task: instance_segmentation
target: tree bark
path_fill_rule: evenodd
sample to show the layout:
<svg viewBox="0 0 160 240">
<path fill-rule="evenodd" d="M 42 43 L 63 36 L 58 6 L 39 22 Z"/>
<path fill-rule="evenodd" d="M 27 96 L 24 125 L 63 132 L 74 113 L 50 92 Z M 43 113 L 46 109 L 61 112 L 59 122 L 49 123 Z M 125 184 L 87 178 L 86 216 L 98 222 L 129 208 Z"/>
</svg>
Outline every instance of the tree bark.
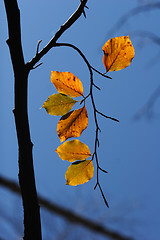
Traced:
<svg viewBox="0 0 160 240">
<path fill-rule="evenodd" d="M 27 91 L 28 87 L 28 76 L 30 71 L 35 68 L 35 64 L 53 47 L 54 47 L 56 42 L 63 33 L 75 22 L 84 12 L 84 8 L 87 2 L 87 0 L 80 1 L 80 5 L 74 13 L 60 28 L 55 35 L 47 45 L 39 52 L 37 46 L 37 52 L 35 57 L 29 62 L 25 64 L 24 59 L 22 48 L 21 39 L 20 16 L 20 11 L 17 4 L 17 0 L 4 0 L 6 10 L 8 25 L 9 39 L 6 41 L 9 47 L 13 68 L 14 73 L 15 91 L 15 107 L 13 111 L 15 119 L 19 151 L 19 157 L 18 161 L 19 165 L 19 181 L 22 197 L 24 212 L 24 240 L 42 240 L 41 233 L 40 211 L 39 207 L 35 182 L 32 149 L 33 145 L 31 141 L 29 125 L 28 118 L 27 101 L 28 97 Z"/>
<path fill-rule="evenodd" d="M 29 124 L 28 120 L 27 99 L 28 79 L 29 71 L 25 64 L 23 54 L 21 42 L 20 16 L 20 12 L 16 0 L 4 0 L 7 15 L 9 36 L 7 43 L 9 47 L 13 68 L 14 73 L 15 93 L 15 104 L 13 112 L 14 113 L 17 135 L 19 151 L 19 157 L 18 161 L 19 165 L 19 182 L 21 190 L 23 204 L 24 214 L 24 240 L 41 240 L 41 231 L 40 212 L 37 195 L 35 181 L 33 164 L 32 149 L 33 145 L 31 141 L 30 134 Z"/>
</svg>

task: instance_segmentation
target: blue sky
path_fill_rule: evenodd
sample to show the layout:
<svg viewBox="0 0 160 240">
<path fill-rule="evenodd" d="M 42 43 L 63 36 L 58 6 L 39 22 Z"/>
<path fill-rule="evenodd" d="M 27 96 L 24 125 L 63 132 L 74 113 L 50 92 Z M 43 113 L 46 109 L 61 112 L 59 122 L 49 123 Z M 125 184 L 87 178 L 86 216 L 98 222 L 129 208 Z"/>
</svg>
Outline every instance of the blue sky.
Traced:
<svg viewBox="0 0 160 240">
<path fill-rule="evenodd" d="M 95 83 L 100 87 L 101 91 L 95 89 L 94 96 L 98 110 L 105 114 L 120 119 L 120 124 L 98 116 L 99 123 L 102 131 L 100 135 L 100 146 L 98 154 L 101 167 L 107 170 L 109 174 L 100 173 L 100 181 L 111 209 L 106 208 L 98 190 L 92 191 L 96 181 L 96 175 L 89 183 L 76 187 L 66 186 L 64 176 L 69 164 L 60 159 L 55 151 L 60 144 L 56 131 L 56 127 L 59 117 L 50 116 L 41 107 L 48 96 L 57 92 L 50 81 L 50 71 L 70 71 L 80 78 L 84 87 L 84 94 L 87 95 L 89 88 L 89 73 L 81 57 L 73 50 L 65 47 L 53 49 L 42 59 L 43 65 L 32 72 L 29 77 L 29 117 L 32 139 L 34 146 L 34 160 L 37 189 L 40 194 L 87 217 L 97 220 L 114 229 L 132 236 L 136 239 L 156 240 L 160 233 L 159 226 L 160 196 L 158 184 L 160 180 L 160 154 L 159 99 L 155 102 L 153 119 L 148 119 L 144 114 L 138 122 L 133 119 L 135 115 L 147 102 L 159 85 L 159 77 L 160 71 L 158 57 L 160 47 L 147 38 L 141 38 L 133 33 L 138 30 L 145 30 L 160 35 L 159 22 L 160 9 L 138 14 L 130 19 L 112 35 L 107 34 L 122 15 L 134 8 L 150 1 L 122 0 L 88 1 L 89 10 L 86 9 L 87 20 L 82 16 L 59 40 L 59 42 L 66 42 L 74 44 L 82 50 L 92 66 L 105 73 L 102 61 L 103 54 L 102 49 L 103 44 L 111 37 L 129 35 L 134 46 L 136 55 L 129 67 L 121 71 L 110 73 L 112 80 L 106 79 L 94 73 Z M 8 47 L 5 42 L 8 35 L 3 3 L 0 2 L 0 57 L 1 61 L 0 68 L 0 99 L 1 103 L 0 134 L 0 175 L 16 180 L 18 175 L 17 158 L 17 146 L 14 120 L 12 112 L 13 106 L 13 74 Z M 46 1 L 29 1 L 18 2 L 21 10 L 22 38 L 25 60 L 29 61 L 35 54 L 38 40 L 42 40 L 40 47 L 44 47 L 59 28 L 75 10 L 79 2 L 74 0 Z M 88 98 L 87 109 L 89 116 L 89 126 L 83 133 L 80 140 L 88 145 L 93 153 L 95 129 L 92 109 Z M 7 200 L 11 204 L 12 198 Z M 1 231 L 5 229 L 2 225 Z M 105 218 L 104 222 L 100 217 Z M 123 219 L 117 222 L 116 219 Z"/>
</svg>

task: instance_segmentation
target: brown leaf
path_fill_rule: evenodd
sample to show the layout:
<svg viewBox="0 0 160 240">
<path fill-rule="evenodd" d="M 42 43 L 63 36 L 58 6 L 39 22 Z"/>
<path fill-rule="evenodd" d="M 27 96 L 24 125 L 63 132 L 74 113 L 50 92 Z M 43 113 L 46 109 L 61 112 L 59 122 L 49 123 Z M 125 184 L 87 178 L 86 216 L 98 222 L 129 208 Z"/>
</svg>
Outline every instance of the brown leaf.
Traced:
<svg viewBox="0 0 160 240">
<path fill-rule="evenodd" d="M 129 40 L 129 36 L 124 36 L 120 37 L 112 38 L 106 42 L 102 49 L 104 51 L 103 62 L 107 72 L 112 71 L 117 71 L 125 68 L 130 65 L 131 62 L 135 54 L 134 48 L 130 39 Z"/>
<path fill-rule="evenodd" d="M 57 128 L 57 133 L 59 137 L 61 142 L 62 142 L 69 138 L 74 137 L 79 137 L 83 131 L 87 128 L 88 124 L 88 116 L 87 111 L 85 106 L 77 110 L 72 111 L 68 113 L 61 117 L 61 118 L 58 123 Z"/>
<path fill-rule="evenodd" d="M 76 97 L 83 96 L 83 87 L 82 83 L 79 79 L 78 77 L 77 77 L 73 74 L 69 72 L 65 72 L 51 71 L 51 82 L 52 82 L 59 93 L 64 93 L 62 94 L 69 95 L 71 97 Z"/>
</svg>

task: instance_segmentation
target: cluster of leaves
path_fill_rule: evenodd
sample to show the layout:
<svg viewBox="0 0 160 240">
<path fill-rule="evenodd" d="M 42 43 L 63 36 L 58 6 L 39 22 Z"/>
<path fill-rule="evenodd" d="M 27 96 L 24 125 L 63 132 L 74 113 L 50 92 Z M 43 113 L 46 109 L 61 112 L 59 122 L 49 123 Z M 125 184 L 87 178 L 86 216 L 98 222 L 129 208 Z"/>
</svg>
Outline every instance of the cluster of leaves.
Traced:
<svg viewBox="0 0 160 240">
<path fill-rule="evenodd" d="M 48 97 L 48 98 L 44 103 L 42 107 L 46 109 L 47 113 L 51 115 L 62 116 L 57 125 L 57 133 L 60 141 L 64 143 L 59 146 L 56 150 L 59 156 L 62 160 L 66 160 L 72 163 L 66 172 L 65 176 L 66 180 L 66 184 L 74 186 L 88 182 L 92 178 L 94 173 L 93 161 L 95 154 L 97 157 L 96 149 L 96 145 L 98 141 L 98 136 L 96 136 L 95 152 L 91 155 L 89 148 L 87 145 L 76 139 L 70 141 L 66 141 L 66 139 L 79 137 L 82 133 L 88 126 L 88 117 L 87 110 L 85 106 L 85 101 L 88 96 L 92 95 L 91 91 L 85 98 L 83 92 L 83 87 L 82 83 L 78 77 L 73 74 L 69 72 L 65 72 L 51 71 L 51 81 L 57 90 L 58 92 Z M 121 37 L 112 38 L 106 42 L 102 49 L 104 51 L 103 62 L 106 69 L 106 73 L 110 71 L 117 71 L 127 67 L 131 62 L 135 54 L 133 46 L 128 36 L 123 36 Z M 84 103 L 83 107 L 79 109 L 71 111 L 72 108 L 77 101 L 81 104 Z M 103 117 L 105 115 L 96 110 L 93 101 L 93 96 L 91 96 L 93 105 L 95 112 L 100 113 Z M 84 98 L 80 101 L 75 100 L 76 97 L 81 97 Z M 100 168 L 96 158 L 97 168 L 105 172 L 105 171 Z M 96 86 L 92 81 L 90 84 Z M 90 157 L 92 158 L 89 160 L 85 160 Z M 103 196 L 103 192 L 101 191 L 101 192 Z"/>
<path fill-rule="evenodd" d="M 83 131 L 87 128 L 88 124 L 88 116 L 84 101 L 84 106 L 76 110 L 70 111 L 74 105 L 77 101 L 72 97 L 80 97 L 80 96 L 84 98 L 83 93 L 83 86 L 81 81 L 76 76 L 69 72 L 65 72 L 51 71 L 51 81 L 59 93 L 53 94 L 44 102 L 43 106 L 50 115 L 62 116 L 57 125 L 57 133 L 60 141 L 64 143 L 59 146 L 56 150 L 59 156 L 62 160 L 66 160 L 70 162 L 74 162 L 69 167 L 65 175 L 66 180 L 66 184 L 74 186 L 85 183 L 93 177 L 94 170 L 92 160 L 86 160 L 91 154 L 89 149 L 87 145 L 76 139 L 75 140 L 67 141 L 66 140 L 73 137 L 79 137 Z"/>
</svg>

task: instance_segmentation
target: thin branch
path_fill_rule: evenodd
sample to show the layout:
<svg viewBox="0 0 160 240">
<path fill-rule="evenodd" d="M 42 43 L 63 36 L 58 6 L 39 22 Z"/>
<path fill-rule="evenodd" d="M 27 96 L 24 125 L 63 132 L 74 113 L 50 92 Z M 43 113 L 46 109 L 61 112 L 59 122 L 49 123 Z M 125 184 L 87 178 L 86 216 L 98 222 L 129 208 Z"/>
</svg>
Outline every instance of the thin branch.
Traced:
<svg viewBox="0 0 160 240">
<path fill-rule="evenodd" d="M 113 79 L 112 78 L 108 76 L 103 73 L 102 73 L 93 67 L 91 65 L 92 70 L 93 70 L 102 76 L 109 79 Z"/>
<path fill-rule="evenodd" d="M 99 147 L 99 143 L 98 132 L 100 132 L 101 131 L 98 123 L 97 117 L 97 113 L 101 115 L 106 118 L 119 122 L 120 121 L 114 118 L 110 117 L 109 117 L 100 112 L 96 109 L 93 93 L 93 86 L 99 89 L 100 91 L 100 88 L 94 84 L 93 77 L 93 70 L 100 74 L 101 75 L 108 78 L 111 78 L 107 76 L 102 74 L 91 66 L 89 62 L 85 56 L 80 49 L 75 46 L 75 45 L 67 43 L 57 43 L 56 42 L 55 47 L 59 47 L 63 46 L 70 47 L 77 51 L 83 59 L 87 66 L 90 74 L 90 91 L 88 95 L 81 101 L 81 103 L 85 101 L 90 95 L 91 99 L 94 115 L 94 119 L 96 128 L 95 143 L 94 152 L 92 156 L 92 160 L 93 160 L 95 156 L 97 167 L 97 181 L 96 186 L 98 186 L 101 192 L 101 194 L 107 207 L 109 207 L 106 199 L 103 193 L 99 180 L 99 170 L 103 171 L 103 172 L 107 173 L 107 171 L 103 170 L 99 165 L 99 163 L 97 153 L 97 147 Z"/>
<path fill-rule="evenodd" d="M 39 40 L 37 46 L 36 55 L 38 55 L 39 51 L 39 47 L 41 42 L 43 41 L 41 40 Z"/>
<path fill-rule="evenodd" d="M 153 109 L 154 105 L 159 97 L 160 97 L 160 84 L 152 94 L 146 104 L 135 114 L 133 118 L 134 120 L 138 120 L 145 115 L 149 118 L 153 118 Z"/>
<path fill-rule="evenodd" d="M 26 64 L 28 68 L 29 69 L 31 70 L 38 61 L 52 48 L 54 47 L 57 41 L 67 29 L 69 29 L 77 20 L 80 17 L 84 10 L 84 6 L 85 7 L 88 0 L 83 0 L 82 2 L 81 0 L 79 7 L 77 9 L 67 21 L 63 24 L 50 41 L 39 53 L 36 53 L 35 57 Z"/>
<path fill-rule="evenodd" d="M 115 25 L 111 28 L 106 35 L 107 36 L 113 36 L 117 30 L 118 30 L 132 17 L 142 12 L 151 11 L 151 10 L 160 9 L 160 2 L 154 2 L 156 3 L 151 3 L 141 6 L 139 6 L 129 11 L 120 18 L 118 20 Z"/>
<path fill-rule="evenodd" d="M 96 111 L 96 112 L 106 118 L 110 119 L 114 121 L 119 122 L 119 120 L 118 119 L 107 116 L 106 115 L 102 113 L 97 110 Z"/>
<path fill-rule="evenodd" d="M 33 69 L 35 69 L 42 65 L 44 63 L 42 62 L 33 67 Z"/>
<path fill-rule="evenodd" d="M 102 90 L 94 83 L 93 82 L 94 87 L 98 89 L 100 91 Z"/>
<path fill-rule="evenodd" d="M 100 184 L 98 183 L 99 188 L 101 192 L 101 194 L 105 203 L 108 208 L 109 208 L 109 206 L 105 196 L 103 192 Z"/>
<path fill-rule="evenodd" d="M 64 46 L 72 48 L 78 52 L 79 54 L 83 59 L 89 69 L 91 69 L 91 66 L 89 62 L 85 56 L 79 48 L 72 44 L 68 43 L 55 43 L 54 47 L 59 47 Z"/>
<path fill-rule="evenodd" d="M 111 230 L 101 225 L 97 222 L 90 220 L 75 213 L 74 213 L 71 211 L 52 202 L 39 195 L 38 194 L 38 198 L 41 206 L 45 208 L 47 210 L 64 218 L 68 221 L 75 224 L 79 224 L 86 228 L 87 228 L 92 231 L 94 231 L 100 234 L 102 234 L 112 239 L 119 240 L 132 240 L 132 238 L 124 236 L 124 235 L 113 230 Z M 0 177 L 0 185 L 12 191 L 17 194 L 20 194 L 20 189 L 18 185 L 15 181 L 12 181 L 1 176 Z"/>
<path fill-rule="evenodd" d="M 100 170 L 105 173 L 109 173 L 108 172 L 100 167 L 99 168 Z"/>
<path fill-rule="evenodd" d="M 160 37 L 154 33 L 149 31 L 139 30 L 134 30 L 136 31 L 132 31 L 131 34 L 133 34 L 134 37 L 137 36 L 145 38 L 143 37 L 148 38 L 151 40 L 151 41 L 159 46 L 160 46 Z"/>
<path fill-rule="evenodd" d="M 104 77 L 109 79 L 113 79 L 111 77 L 107 76 L 104 74 L 103 74 L 90 65 L 89 61 L 87 59 L 80 49 L 74 45 L 69 43 L 56 43 L 55 42 L 54 47 L 59 47 L 64 46 L 72 48 L 78 52 L 85 62 L 87 64 L 88 68 L 92 69 L 99 74 Z M 95 85 L 94 82 L 93 84 Z"/>
</svg>

